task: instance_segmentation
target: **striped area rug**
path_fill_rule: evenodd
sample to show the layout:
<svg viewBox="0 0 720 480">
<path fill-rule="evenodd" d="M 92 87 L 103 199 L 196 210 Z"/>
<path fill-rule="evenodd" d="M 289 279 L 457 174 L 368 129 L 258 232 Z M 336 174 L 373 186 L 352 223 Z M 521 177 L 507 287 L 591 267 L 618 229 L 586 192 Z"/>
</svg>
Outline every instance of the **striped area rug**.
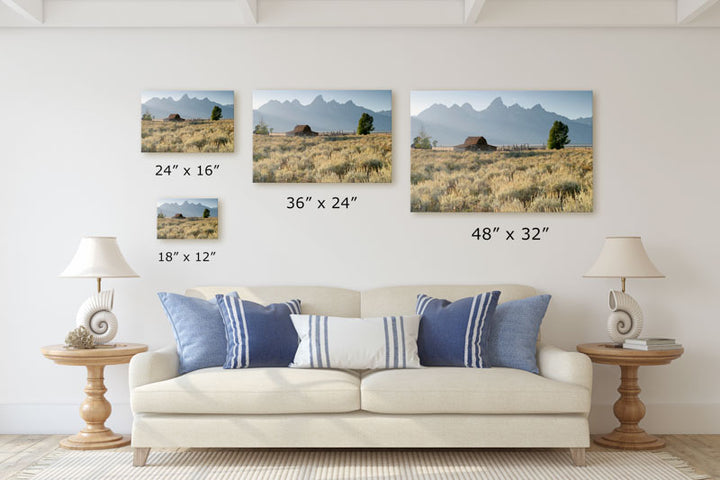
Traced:
<svg viewBox="0 0 720 480">
<path fill-rule="evenodd" d="M 116 480 L 125 479 L 142 480 L 259 479 L 276 480 L 315 479 L 408 479 L 447 480 L 451 479 L 480 480 L 484 479 L 501 480 L 535 479 L 542 480 L 576 479 L 581 480 L 672 480 L 705 479 L 710 477 L 693 474 L 687 464 L 667 454 L 644 452 L 588 452 L 586 468 L 572 466 L 568 451 L 561 450 L 372 450 L 229 450 L 151 451 L 146 467 L 132 467 L 132 454 L 128 449 L 97 451 L 73 451 L 57 450 L 16 476 L 16 480 Z"/>
</svg>

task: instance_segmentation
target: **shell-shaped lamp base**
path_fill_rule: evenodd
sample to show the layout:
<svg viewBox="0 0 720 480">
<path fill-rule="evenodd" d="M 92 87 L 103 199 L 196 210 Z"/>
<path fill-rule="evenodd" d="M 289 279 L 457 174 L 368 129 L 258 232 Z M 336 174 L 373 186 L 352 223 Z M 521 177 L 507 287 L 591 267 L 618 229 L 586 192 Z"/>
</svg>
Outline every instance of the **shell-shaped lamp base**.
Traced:
<svg viewBox="0 0 720 480">
<path fill-rule="evenodd" d="M 95 338 L 95 344 L 102 344 L 110 342 L 116 335 L 118 326 L 117 318 L 112 312 L 114 294 L 114 290 L 109 290 L 98 293 L 87 299 L 81 306 L 76 317 L 76 326 L 83 326 L 88 329 Z"/>
<path fill-rule="evenodd" d="M 643 314 L 637 301 L 629 295 L 623 292 L 615 290 L 611 290 L 609 294 L 609 306 L 612 312 L 608 318 L 607 327 L 610 338 L 616 343 L 623 343 L 625 339 L 632 338 L 637 338 L 641 333 L 643 325 Z"/>
</svg>

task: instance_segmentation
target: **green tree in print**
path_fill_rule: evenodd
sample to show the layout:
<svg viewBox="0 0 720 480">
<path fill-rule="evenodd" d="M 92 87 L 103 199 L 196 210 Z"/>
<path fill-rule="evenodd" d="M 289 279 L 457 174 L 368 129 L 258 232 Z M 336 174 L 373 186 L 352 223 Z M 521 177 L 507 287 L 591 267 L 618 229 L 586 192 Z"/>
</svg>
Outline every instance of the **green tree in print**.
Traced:
<svg viewBox="0 0 720 480">
<path fill-rule="evenodd" d="M 203 218 L 207 218 L 210 217 L 210 210 L 207 208 L 205 208 L 203 212 Z"/>
<path fill-rule="evenodd" d="M 367 113 L 363 113 L 360 118 L 358 123 L 357 132 L 358 135 L 367 135 L 371 133 L 374 129 L 374 124 L 373 126 L 374 118 Z"/>
<path fill-rule="evenodd" d="M 214 106 L 210 117 L 212 121 L 216 121 L 221 119 L 222 117 L 222 108 L 216 105 L 217 106 Z"/>
<path fill-rule="evenodd" d="M 255 127 L 253 131 L 254 134 L 264 135 L 268 135 L 272 130 L 273 129 L 269 129 L 267 123 L 261 118 L 259 122 Z"/>
<path fill-rule="evenodd" d="M 432 149 L 433 145 L 431 142 L 431 138 L 422 127 L 419 133 L 413 140 L 412 144 L 412 148 L 419 149 Z"/>
<path fill-rule="evenodd" d="M 563 149 L 566 144 L 570 143 L 570 139 L 568 138 L 569 128 L 567 125 L 559 121 L 555 121 L 550 129 L 549 134 L 547 145 L 547 149 Z"/>
</svg>

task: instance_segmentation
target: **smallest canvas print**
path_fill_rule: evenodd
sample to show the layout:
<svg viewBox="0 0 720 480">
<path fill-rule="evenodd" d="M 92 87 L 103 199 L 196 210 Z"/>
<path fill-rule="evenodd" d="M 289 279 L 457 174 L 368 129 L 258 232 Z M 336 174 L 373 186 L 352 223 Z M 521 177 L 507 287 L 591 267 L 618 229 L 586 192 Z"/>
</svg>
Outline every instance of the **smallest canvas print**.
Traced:
<svg viewBox="0 0 720 480">
<path fill-rule="evenodd" d="M 157 202 L 157 239 L 218 239 L 218 198 L 177 198 L 175 199 L 162 199 Z"/>
</svg>

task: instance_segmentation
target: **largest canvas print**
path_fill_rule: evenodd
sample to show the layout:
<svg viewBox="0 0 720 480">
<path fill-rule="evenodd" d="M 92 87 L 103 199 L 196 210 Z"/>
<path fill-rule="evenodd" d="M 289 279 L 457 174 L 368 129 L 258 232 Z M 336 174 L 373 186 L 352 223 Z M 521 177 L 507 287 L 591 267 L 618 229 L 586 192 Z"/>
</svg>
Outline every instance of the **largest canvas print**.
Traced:
<svg viewBox="0 0 720 480">
<path fill-rule="evenodd" d="M 416 212 L 592 212 L 593 206 L 593 91 L 485 91 L 411 91 L 411 211 Z"/>
<path fill-rule="evenodd" d="M 392 182 L 392 117 L 391 110 L 392 96 L 390 90 L 260 90 L 253 93 L 253 180 L 257 183 L 381 183 Z"/>
</svg>

